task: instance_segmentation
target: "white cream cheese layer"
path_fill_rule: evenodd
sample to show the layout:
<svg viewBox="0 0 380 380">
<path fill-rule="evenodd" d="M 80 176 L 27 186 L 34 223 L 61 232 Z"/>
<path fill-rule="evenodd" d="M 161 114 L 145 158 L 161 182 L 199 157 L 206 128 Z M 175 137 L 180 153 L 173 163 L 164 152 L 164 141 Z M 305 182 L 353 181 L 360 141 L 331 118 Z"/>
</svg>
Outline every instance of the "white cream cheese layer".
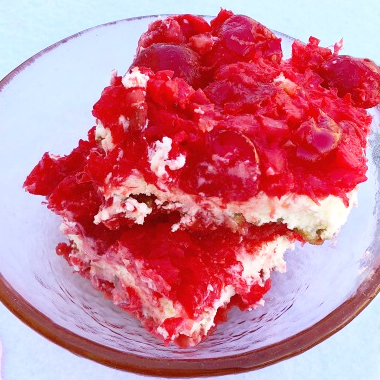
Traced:
<svg viewBox="0 0 380 380">
<path fill-rule="evenodd" d="M 203 225 L 226 225 L 234 230 L 239 228 L 239 224 L 242 220 L 255 225 L 261 225 L 273 222 L 280 222 L 286 224 L 289 229 L 300 231 L 309 241 L 318 241 L 333 238 L 347 219 L 351 209 L 357 202 L 357 188 L 347 194 L 349 201 L 348 208 L 340 197 L 330 195 L 316 203 L 309 196 L 290 193 L 280 197 L 270 197 L 263 192 L 245 201 L 232 201 L 226 203 L 223 199 L 215 197 L 205 197 L 185 193 L 178 188 L 173 188 L 169 191 L 162 190 L 151 184 L 146 183 L 143 177 L 136 171 L 133 175 L 126 179 L 124 183 L 116 187 L 109 187 L 104 195 L 110 206 L 101 208 L 95 218 L 95 223 L 105 222 L 114 216 L 130 218 L 139 224 L 143 224 L 144 218 L 152 210 L 142 203 L 140 208 L 135 202 L 136 209 L 140 210 L 136 215 L 128 211 L 124 205 L 131 201 L 133 195 L 142 194 L 154 197 L 156 207 L 173 211 L 179 211 L 182 217 L 179 223 L 173 226 L 173 230 L 183 227 L 191 226 L 197 221 L 201 220 Z M 111 197 L 112 202 L 108 202 Z"/>
</svg>

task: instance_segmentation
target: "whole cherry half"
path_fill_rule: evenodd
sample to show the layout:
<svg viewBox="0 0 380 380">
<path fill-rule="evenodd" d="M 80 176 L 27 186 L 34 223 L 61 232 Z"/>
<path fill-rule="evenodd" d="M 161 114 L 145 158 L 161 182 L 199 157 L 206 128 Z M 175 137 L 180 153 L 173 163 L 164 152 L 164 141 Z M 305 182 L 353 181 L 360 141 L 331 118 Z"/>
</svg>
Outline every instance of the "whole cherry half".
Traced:
<svg viewBox="0 0 380 380">
<path fill-rule="evenodd" d="M 178 77 L 183 79 L 190 85 L 194 87 L 198 87 L 201 76 L 201 68 L 199 55 L 189 48 L 184 45 L 176 45 L 168 43 L 156 43 L 144 49 L 137 55 L 132 64 L 131 67 L 146 67 L 151 69 L 155 72 L 163 70 L 169 70 L 174 72 L 174 77 Z"/>
</svg>

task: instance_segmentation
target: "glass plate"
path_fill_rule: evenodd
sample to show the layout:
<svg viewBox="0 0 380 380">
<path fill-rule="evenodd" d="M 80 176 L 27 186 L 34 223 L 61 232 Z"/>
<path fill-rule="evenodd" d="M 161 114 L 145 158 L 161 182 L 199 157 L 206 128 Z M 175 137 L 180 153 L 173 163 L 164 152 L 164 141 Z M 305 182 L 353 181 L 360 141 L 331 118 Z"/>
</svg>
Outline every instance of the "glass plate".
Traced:
<svg viewBox="0 0 380 380">
<path fill-rule="evenodd" d="M 235 373 L 260 368 L 300 353 L 322 341 L 351 321 L 378 294 L 380 281 L 379 226 L 379 109 L 369 111 L 374 115 L 373 130 L 370 137 L 368 181 L 359 188 L 359 207 L 353 209 L 348 221 L 336 239 L 321 246 L 303 245 L 287 255 L 287 274 L 273 274 L 273 286 L 265 298 L 265 306 L 250 312 L 231 310 L 229 321 L 220 325 L 212 336 L 196 348 L 184 349 L 164 345 L 146 332 L 137 321 L 104 299 L 88 282 L 72 272 L 65 261 L 55 254 L 55 246 L 62 238 L 59 229 L 59 219 L 40 204 L 44 199 L 27 194 L 22 187 L 23 181 L 46 150 L 56 154 L 68 154 L 94 123 L 91 111 L 103 88 L 108 85 L 111 70 L 116 69 L 122 74 L 126 71 L 133 57 L 139 36 L 157 16 L 148 16 L 109 23 L 87 30 L 65 39 L 37 54 L 18 67 L 0 82 L 0 128 L 1 134 L 0 167 L 1 177 L 0 198 L 2 214 L 0 225 L 0 299 L 20 319 L 47 338 L 75 353 L 109 366 L 134 372 L 159 376 L 193 376 Z M 292 41 L 290 37 L 277 33 L 282 38 L 285 54 L 289 54 Z"/>
</svg>

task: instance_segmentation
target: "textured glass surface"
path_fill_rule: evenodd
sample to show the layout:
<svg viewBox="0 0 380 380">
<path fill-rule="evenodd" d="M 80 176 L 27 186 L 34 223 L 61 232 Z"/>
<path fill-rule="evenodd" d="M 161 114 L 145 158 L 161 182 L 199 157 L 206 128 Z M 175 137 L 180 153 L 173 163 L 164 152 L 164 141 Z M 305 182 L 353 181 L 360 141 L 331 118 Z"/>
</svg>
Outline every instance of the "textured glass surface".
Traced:
<svg viewBox="0 0 380 380">
<path fill-rule="evenodd" d="M 166 347 L 145 331 L 137 321 L 105 300 L 89 283 L 71 270 L 63 259 L 55 254 L 55 245 L 63 239 L 59 229 L 60 220 L 42 205 L 43 199 L 26 193 L 22 188 L 22 182 L 46 150 L 56 154 L 68 154 L 94 123 L 91 113 L 92 106 L 108 82 L 112 68 L 124 73 L 132 59 L 138 38 L 154 18 L 146 18 L 121 21 L 94 28 L 62 41 L 29 60 L 13 72 L 0 83 L 0 123 L 1 141 L 0 158 L 1 178 L 0 195 L 1 209 L 0 232 L 1 239 L 0 268 L 3 302 L 18 316 L 44 335 L 75 352 L 116 367 L 148 373 L 150 368 L 166 371 L 176 370 L 171 360 L 178 362 L 178 368 L 202 371 L 200 364 L 206 359 L 204 367 L 216 373 L 230 370 L 233 365 L 240 369 L 262 366 L 300 352 L 325 338 L 348 322 L 376 294 L 379 280 L 379 174 L 379 111 L 370 110 L 374 116 L 373 131 L 370 138 L 368 181 L 359 188 L 359 207 L 353 209 L 348 221 L 336 239 L 321 246 L 304 245 L 287 254 L 287 274 L 274 273 L 272 290 L 265 297 L 265 306 L 250 312 L 231 310 L 229 321 L 220 325 L 212 336 L 196 348 L 180 349 L 173 346 Z M 288 53 L 292 39 L 282 34 L 283 46 Z M 40 313 L 30 315 L 28 305 Z M 141 368 L 132 367 L 138 362 L 136 356 L 141 359 Z M 309 329 L 317 323 L 318 329 Z M 113 350 L 123 354 L 118 356 Z"/>
</svg>

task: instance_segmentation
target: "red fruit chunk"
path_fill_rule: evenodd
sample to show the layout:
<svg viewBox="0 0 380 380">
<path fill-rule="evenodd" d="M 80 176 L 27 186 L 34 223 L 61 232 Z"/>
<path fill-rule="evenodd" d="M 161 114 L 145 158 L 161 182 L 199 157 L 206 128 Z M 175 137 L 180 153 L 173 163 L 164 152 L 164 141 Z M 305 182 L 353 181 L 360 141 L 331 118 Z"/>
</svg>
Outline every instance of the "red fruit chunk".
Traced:
<svg viewBox="0 0 380 380">
<path fill-rule="evenodd" d="M 275 177 L 274 180 L 279 183 L 278 185 L 286 188 L 285 182 L 288 174 L 288 167 L 287 163 L 286 154 L 283 149 L 275 148 L 268 148 L 259 152 L 260 154 L 262 168 L 262 172 L 265 173 L 266 177 L 272 178 Z M 279 180 L 279 176 L 281 176 L 281 183 Z"/>
<path fill-rule="evenodd" d="M 274 35 L 269 29 L 256 21 L 246 16 L 238 15 L 231 15 L 229 18 L 229 13 L 221 11 L 223 14 L 218 16 L 211 24 L 213 28 L 212 34 L 217 37 L 214 45 L 210 53 L 206 54 L 204 58 L 205 65 L 214 70 L 226 64 L 241 62 L 255 62 L 264 61 L 275 65 L 280 63 L 282 57 L 281 40 Z"/>
<path fill-rule="evenodd" d="M 137 52 L 144 50 L 141 48 L 146 48 L 155 43 L 166 43 L 181 44 L 185 43 L 185 39 L 182 33 L 181 28 L 178 22 L 171 18 L 167 18 L 163 20 L 159 19 L 150 24 L 148 30 L 142 34 L 139 40 L 138 45 Z"/>
<path fill-rule="evenodd" d="M 205 93 L 211 101 L 223 107 L 225 112 L 234 114 L 242 112 L 251 113 L 255 113 L 259 106 L 275 93 L 276 88 L 272 81 L 279 73 L 279 69 L 261 62 L 260 63 L 246 62 L 240 62 L 223 66 L 217 70 L 214 76 L 214 81 L 204 89 Z"/>
<path fill-rule="evenodd" d="M 376 106 L 380 101 L 380 69 L 372 60 L 356 58 L 349 56 L 343 55 L 341 56 L 333 56 L 323 63 L 320 68 L 319 73 L 325 81 L 325 85 L 330 88 L 336 88 L 340 97 L 350 94 L 353 104 L 358 107 L 369 108 Z"/>
<path fill-rule="evenodd" d="M 101 202 L 97 192 L 94 188 L 91 182 L 87 179 L 83 179 L 82 173 L 79 173 L 74 176 L 69 176 L 64 179 L 51 194 L 48 200 L 48 207 L 56 213 L 69 220 L 73 220 L 86 224 L 92 224 L 94 216 L 98 211 Z"/>
<path fill-rule="evenodd" d="M 263 286 L 256 284 L 252 285 L 250 291 L 245 294 L 235 297 L 234 302 L 241 310 L 245 310 L 250 308 L 253 305 L 258 302 L 262 299 L 263 295 L 269 291 L 271 287 L 271 281 L 269 278 L 264 284 Z"/>
<path fill-rule="evenodd" d="M 298 143 L 297 152 L 297 157 L 311 161 L 315 161 L 325 156 L 338 146 L 342 135 L 342 130 L 329 116 L 321 114 L 316 122 L 315 118 L 310 118 L 301 124 L 296 133 L 296 143 Z"/>
<path fill-rule="evenodd" d="M 210 23 L 214 34 L 218 34 L 220 30 L 220 29 L 227 19 L 228 19 L 234 15 L 235 14 L 231 11 L 225 10 L 226 9 L 221 9 L 217 16 L 213 19 L 212 19 Z"/>
<path fill-rule="evenodd" d="M 207 136 L 204 144 L 195 147 L 189 151 L 188 162 L 180 177 L 180 182 L 179 186 L 186 191 L 195 194 L 201 193 L 205 196 L 212 196 L 221 197 L 230 200 L 245 200 L 257 194 L 260 173 L 259 168 L 259 161 L 255 146 L 247 137 L 238 131 L 228 130 L 214 130 Z"/>
<path fill-rule="evenodd" d="M 145 123 L 146 112 L 145 103 L 145 95 L 143 89 L 137 88 L 128 89 L 121 85 L 106 87 L 103 91 L 99 100 L 94 104 L 92 113 L 97 118 L 101 120 L 104 125 L 119 125 L 119 119 L 122 114 L 125 118 L 130 119 L 130 127 L 133 129 L 140 129 Z"/>
<path fill-rule="evenodd" d="M 224 22 L 218 34 L 221 40 L 224 42 L 228 49 L 240 55 L 256 61 L 262 58 L 279 64 L 282 57 L 281 40 L 275 36 L 273 32 L 258 22 L 244 15 L 233 15 Z"/>
<path fill-rule="evenodd" d="M 147 94 L 148 98 L 158 105 L 163 107 L 165 109 L 174 109 L 178 110 L 185 109 L 187 104 L 189 103 L 189 97 L 195 93 L 194 89 L 182 79 L 176 78 L 172 80 L 168 80 L 168 76 L 163 80 L 158 76 L 156 76 L 157 80 L 152 80 L 148 82 L 147 87 Z"/>
<path fill-rule="evenodd" d="M 269 139 L 284 140 L 288 138 L 289 134 L 289 130 L 288 126 L 285 121 L 281 120 L 277 120 L 266 116 L 258 115 L 258 117 L 265 132 L 265 136 L 269 138 Z"/>
<path fill-rule="evenodd" d="M 251 87 L 255 84 L 260 83 L 270 83 L 280 74 L 281 70 L 279 67 L 267 64 L 262 61 L 258 62 L 240 62 L 227 65 L 223 66 L 215 73 L 214 80 L 218 81 L 226 79 L 237 84 Z"/>
<path fill-rule="evenodd" d="M 112 172 L 113 167 L 115 158 L 114 157 L 118 152 L 116 149 L 106 155 L 99 152 L 94 152 L 89 154 L 87 164 L 84 170 L 86 173 L 97 186 L 103 186 L 106 178 L 109 173 Z"/>
<path fill-rule="evenodd" d="M 178 77 L 184 79 L 186 82 L 194 87 L 198 87 L 201 76 L 200 65 L 200 56 L 192 50 L 184 45 L 178 45 L 163 43 L 156 43 L 143 50 L 135 59 L 131 67 L 146 67 L 151 69 L 155 72 L 163 70 L 169 70 L 174 72 L 174 77 Z"/>
<path fill-rule="evenodd" d="M 69 256 L 72 251 L 72 247 L 66 243 L 62 242 L 60 242 L 56 247 L 56 253 L 61 256 L 63 256 L 67 261 L 69 257 Z"/>
<path fill-rule="evenodd" d="M 146 48 L 155 43 L 162 43 L 183 44 L 187 43 L 189 38 L 196 35 L 210 32 L 211 28 L 209 24 L 202 17 L 189 14 L 185 14 L 179 15 L 170 16 L 164 19 L 159 19 L 150 24 L 148 29 L 140 38 L 138 44 L 138 53 L 142 51 L 142 48 Z"/>
<path fill-rule="evenodd" d="M 46 152 L 39 162 L 28 176 L 23 185 L 26 190 L 32 194 L 39 195 L 49 196 L 63 179 L 64 179 L 68 176 L 83 168 L 86 162 L 86 157 L 92 146 L 92 144 L 86 141 L 80 140 L 77 148 L 72 151 L 69 155 L 61 157 L 55 157 Z"/>
<path fill-rule="evenodd" d="M 303 73 L 308 69 L 316 70 L 323 62 L 331 57 L 332 53 L 330 49 L 318 46 L 320 41 L 320 40 L 314 37 L 310 37 L 309 41 L 306 45 L 299 41 L 295 40 L 292 46 L 292 56 L 291 61 L 294 68 Z"/>
<path fill-rule="evenodd" d="M 270 99 L 275 92 L 275 86 L 272 84 L 258 84 L 254 83 L 248 84 L 241 83 L 238 87 L 235 82 L 225 79 L 226 80 L 216 81 L 210 84 L 205 90 L 206 95 L 216 104 L 220 106 L 224 112 L 229 114 L 248 113 L 256 113 L 263 103 L 270 100 Z"/>
<path fill-rule="evenodd" d="M 193 36 L 209 32 L 212 30 L 208 22 L 202 17 L 189 14 L 184 14 L 182 15 L 176 15 L 169 17 L 174 20 L 177 21 L 186 40 L 187 40 Z"/>
<path fill-rule="evenodd" d="M 365 177 L 366 170 L 366 163 L 367 159 L 364 153 L 365 146 L 361 140 L 363 139 L 361 132 L 356 126 L 356 125 L 351 122 L 344 121 L 339 124 L 343 132 L 343 136 L 342 140 L 337 149 L 336 160 L 338 168 L 339 167 L 351 169 L 358 177 L 361 175 Z"/>
<path fill-rule="evenodd" d="M 54 189 L 67 175 L 64 170 L 61 170 L 60 166 L 57 159 L 50 156 L 50 154 L 46 152 L 43 156 L 39 162 L 28 176 L 24 183 L 24 188 L 30 193 L 37 195 L 50 195 Z"/>
<path fill-rule="evenodd" d="M 359 178 L 362 166 L 365 164 L 365 160 L 359 159 L 360 155 L 362 155 L 362 150 L 359 146 L 354 146 L 350 143 L 348 139 L 344 139 L 337 150 L 336 161 L 339 166 L 343 168 L 352 169 L 357 177 Z M 363 181 L 367 178 L 364 175 L 364 180 L 362 175 L 362 179 Z"/>
</svg>

